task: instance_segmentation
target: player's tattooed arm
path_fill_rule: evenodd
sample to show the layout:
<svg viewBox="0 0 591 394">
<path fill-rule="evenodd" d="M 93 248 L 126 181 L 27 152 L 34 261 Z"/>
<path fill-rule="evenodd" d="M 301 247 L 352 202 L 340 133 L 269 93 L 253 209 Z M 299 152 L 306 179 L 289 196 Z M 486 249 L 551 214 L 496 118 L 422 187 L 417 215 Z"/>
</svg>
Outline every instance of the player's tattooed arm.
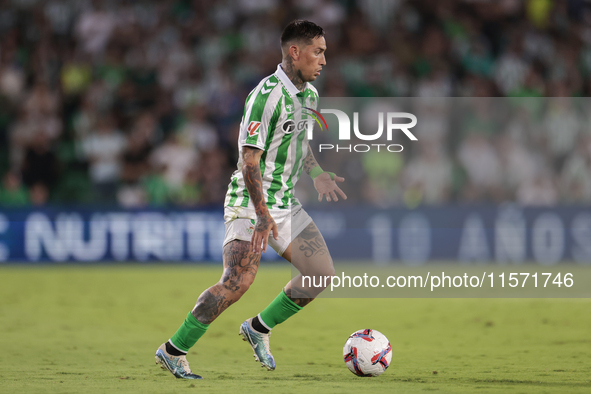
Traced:
<svg viewBox="0 0 591 394">
<path fill-rule="evenodd" d="M 243 164 L 242 171 L 246 187 L 252 202 L 253 202 L 257 216 L 261 216 L 268 215 L 268 210 L 265 203 L 263 194 L 262 179 L 260 168 L 260 158 L 263 151 L 260 149 L 245 146 L 242 151 L 243 157 Z"/>
<path fill-rule="evenodd" d="M 311 149 L 308 149 L 308 153 L 306 157 L 305 156 L 304 164 L 303 168 L 305 172 L 309 175 L 312 169 L 319 165 L 318 164 Z"/>
<path fill-rule="evenodd" d="M 251 244 L 253 253 L 266 252 L 269 233 L 272 231 L 275 239 L 278 238 L 277 226 L 268 211 L 263 194 L 262 177 L 260 169 L 260 160 L 263 151 L 257 148 L 244 146 L 242 151 L 243 157 L 243 163 L 242 172 L 247 190 L 256 211 L 257 219 Z"/>
<path fill-rule="evenodd" d="M 301 71 L 301 70 L 295 68 L 293 63 L 293 59 L 288 54 L 283 60 L 282 64 L 284 67 L 284 71 L 288 77 L 298 90 L 302 91 L 305 85 Z"/>
</svg>

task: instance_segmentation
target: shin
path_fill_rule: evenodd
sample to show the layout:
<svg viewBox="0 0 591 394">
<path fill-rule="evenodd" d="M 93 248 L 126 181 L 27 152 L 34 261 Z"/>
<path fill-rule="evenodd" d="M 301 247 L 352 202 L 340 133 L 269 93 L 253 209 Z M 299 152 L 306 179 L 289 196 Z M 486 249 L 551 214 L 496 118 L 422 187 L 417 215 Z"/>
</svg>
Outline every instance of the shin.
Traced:
<svg viewBox="0 0 591 394">
<path fill-rule="evenodd" d="M 252 253 L 249 248 L 250 243 L 245 241 L 235 240 L 230 242 L 224 247 L 223 256 L 224 271 L 220 281 L 203 292 L 198 299 L 196 304 L 191 313 L 200 323 L 209 324 L 215 320 L 218 316 L 232 304 L 240 299 L 242 295 L 246 292 L 254 280 L 257 272 L 260 260 L 260 254 Z"/>
</svg>

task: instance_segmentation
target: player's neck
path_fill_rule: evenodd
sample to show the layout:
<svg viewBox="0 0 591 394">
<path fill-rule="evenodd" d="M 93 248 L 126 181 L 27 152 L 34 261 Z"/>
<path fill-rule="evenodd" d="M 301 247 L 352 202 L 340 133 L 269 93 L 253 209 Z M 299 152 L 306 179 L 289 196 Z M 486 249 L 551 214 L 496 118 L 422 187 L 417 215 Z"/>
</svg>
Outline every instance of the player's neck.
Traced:
<svg viewBox="0 0 591 394">
<path fill-rule="evenodd" d="M 303 79 L 302 72 L 298 69 L 296 69 L 291 58 L 284 58 L 281 64 L 283 70 L 291 81 L 299 91 L 303 91 L 306 83 Z"/>
</svg>

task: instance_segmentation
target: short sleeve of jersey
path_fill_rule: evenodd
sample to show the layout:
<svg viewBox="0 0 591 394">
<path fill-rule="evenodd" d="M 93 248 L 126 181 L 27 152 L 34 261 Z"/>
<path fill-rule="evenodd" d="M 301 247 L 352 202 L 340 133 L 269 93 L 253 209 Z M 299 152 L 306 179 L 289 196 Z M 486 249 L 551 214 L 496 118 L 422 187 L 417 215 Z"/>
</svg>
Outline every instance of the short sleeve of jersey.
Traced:
<svg viewBox="0 0 591 394">
<path fill-rule="evenodd" d="M 272 75 L 265 82 L 258 86 L 248 98 L 245 106 L 245 110 L 240 132 L 242 146 L 254 146 L 264 151 L 269 133 L 275 129 L 281 111 L 282 99 L 282 95 L 281 86 L 276 76 Z"/>
</svg>

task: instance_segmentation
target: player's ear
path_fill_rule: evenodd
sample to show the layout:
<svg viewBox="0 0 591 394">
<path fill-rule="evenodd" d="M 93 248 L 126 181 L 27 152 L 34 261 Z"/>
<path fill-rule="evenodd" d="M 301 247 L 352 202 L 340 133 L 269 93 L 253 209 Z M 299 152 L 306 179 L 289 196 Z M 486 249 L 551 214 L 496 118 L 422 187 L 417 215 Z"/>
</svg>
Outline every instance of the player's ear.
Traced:
<svg viewBox="0 0 591 394">
<path fill-rule="evenodd" d="M 300 51 L 297 45 L 293 44 L 289 47 L 289 53 L 291 57 L 295 60 L 298 60 L 300 55 Z"/>
</svg>

